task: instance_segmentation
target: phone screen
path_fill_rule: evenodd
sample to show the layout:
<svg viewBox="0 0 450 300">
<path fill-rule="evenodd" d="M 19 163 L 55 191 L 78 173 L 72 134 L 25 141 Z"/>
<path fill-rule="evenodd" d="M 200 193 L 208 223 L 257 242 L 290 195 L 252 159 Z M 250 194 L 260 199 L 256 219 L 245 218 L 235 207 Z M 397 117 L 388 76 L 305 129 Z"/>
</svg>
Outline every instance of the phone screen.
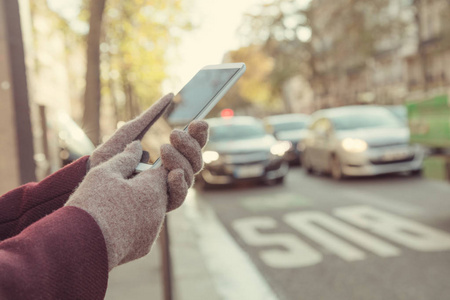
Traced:
<svg viewBox="0 0 450 300">
<path fill-rule="evenodd" d="M 154 163 L 156 159 L 160 157 L 160 146 L 166 143 L 170 143 L 169 139 L 170 133 L 174 128 L 178 128 L 183 129 L 202 112 L 206 109 L 212 109 L 208 105 L 221 90 L 233 77 L 239 70 L 239 68 L 232 68 L 230 69 L 202 69 L 186 84 L 174 98 L 173 102 L 167 109 L 164 115 L 156 122 L 151 127 L 142 140 L 143 149 L 149 152 L 150 156 L 150 163 Z"/>
</svg>

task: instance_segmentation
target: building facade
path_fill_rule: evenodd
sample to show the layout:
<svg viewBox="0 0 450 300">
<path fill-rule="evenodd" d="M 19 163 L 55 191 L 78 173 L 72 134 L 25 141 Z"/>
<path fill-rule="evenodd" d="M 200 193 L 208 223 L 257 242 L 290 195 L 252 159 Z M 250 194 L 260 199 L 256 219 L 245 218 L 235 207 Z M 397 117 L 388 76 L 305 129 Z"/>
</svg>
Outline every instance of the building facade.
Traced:
<svg viewBox="0 0 450 300">
<path fill-rule="evenodd" d="M 339 0 L 311 0 L 311 11 L 312 44 L 314 56 L 312 60 L 312 77 L 311 84 L 314 91 L 314 100 L 317 109 L 327 107 L 366 103 L 373 103 L 385 105 L 402 104 L 412 93 L 450 86 L 450 14 L 450 3 L 446 0 L 390 0 L 359 1 Z"/>
</svg>

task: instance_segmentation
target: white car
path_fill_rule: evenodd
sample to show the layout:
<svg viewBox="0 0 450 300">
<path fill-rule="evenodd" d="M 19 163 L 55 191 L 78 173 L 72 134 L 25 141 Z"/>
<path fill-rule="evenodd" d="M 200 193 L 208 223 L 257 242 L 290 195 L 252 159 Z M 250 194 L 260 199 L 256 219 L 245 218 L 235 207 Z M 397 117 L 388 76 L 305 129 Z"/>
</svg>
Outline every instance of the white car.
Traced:
<svg viewBox="0 0 450 300">
<path fill-rule="evenodd" d="M 340 179 L 345 176 L 366 176 L 399 172 L 407 172 L 416 173 L 420 172 L 425 151 L 418 145 L 409 144 L 410 133 L 408 127 L 384 107 L 369 105 L 362 106 L 350 106 L 320 110 L 313 114 L 307 136 L 303 141 L 304 152 L 302 161 L 305 169 L 310 173 L 316 171 L 330 173 L 334 179 Z"/>
</svg>

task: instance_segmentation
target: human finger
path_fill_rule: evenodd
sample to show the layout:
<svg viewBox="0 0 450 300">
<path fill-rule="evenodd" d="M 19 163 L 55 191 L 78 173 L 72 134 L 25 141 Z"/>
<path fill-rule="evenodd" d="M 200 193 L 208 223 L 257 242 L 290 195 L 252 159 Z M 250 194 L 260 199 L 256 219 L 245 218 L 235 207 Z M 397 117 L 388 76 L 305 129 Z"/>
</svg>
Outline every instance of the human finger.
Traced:
<svg viewBox="0 0 450 300">
<path fill-rule="evenodd" d="M 200 146 L 196 139 L 192 137 L 189 133 L 179 130 L 173 130 L 170 136 L 170 141 L 173 146 L 183 155 L 184 155 L 191 165 L 194 173 L 199 172 L 203 166 L 202 151 Z"/>
<path fill-rule="evenodd" d="M 170 93 L 159 100 L 138 117 L 126 123 L 116 131 L 110 139 L 96 149 L 90 158 L 90 165 L 95 166 L 106 161 L 123 150 L 128 144 L 135 140 L 141 140 L 149 128 L 156 122 L 173 100 L 173 94 Z"/>
<path fill-rule="evenodd" d="M 194 174 L 193 169 L 189 161 L 179 151 L 169 144 L 164 144 L 166 145 L 161 146 L 161 155 L 162 165 L 169 171 L 177 169 L 181 169 L 184 171 L 184 175 L 185 179 L 189 186 L 193 184 Z"/>
<path fill-rule="evenodd" d="M 168 177 L 168 185 L 169 197 L 167 205 L 167 213 L 177 208 L 182 205 L 187 195 L 189 186 L 186 181 L 184 175 L 184 171 L 181 169 L 176 169 L 169 172 Z"/>
<path fill-rule="evenodd" d="M 209 126 L 207 122 L 202 120 L 197 120 L 191 122 L 188 127 L 188 132 L 199 144 L 201 149 L 202 148 L 206 145 L 209 135 Z"/>
<path fill-rule="evenodd" d="M 124 178 L 128 178 L 133 174 L 135 169 L 139 163 L 142 156 L 142 147 L 140 141 L 135 141 L 126 146 L 124 151 L 116 155 L 112 158 L 103 164 L 102 163 L 102 167 L 112 172 L 121 174 Z"/>
</svg>

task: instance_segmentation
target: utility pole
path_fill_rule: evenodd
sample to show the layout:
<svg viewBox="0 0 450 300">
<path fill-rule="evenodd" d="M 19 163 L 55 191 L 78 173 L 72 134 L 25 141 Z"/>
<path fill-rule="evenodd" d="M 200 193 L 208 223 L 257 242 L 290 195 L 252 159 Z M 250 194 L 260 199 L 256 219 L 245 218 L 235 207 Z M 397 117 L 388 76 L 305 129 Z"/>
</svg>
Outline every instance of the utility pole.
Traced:
<svg viewBox="0 0 450 300">
<path fill-rule="evenodd" d="M 162 270 L 161 276 L 163 283 L 163 290 L 164 300 L 172 300 L 173 298 L 172 270 L 172 266 L 170 250 L 170 239 L 169 234 L 168 219 L 167 214 L 160 234 L 161 255 L 162 265 L 161 271 Z"/>
<path fill-rule="evenodd" d="M 36 180 L 35 171 L 33 140 L 31 125 L 28 92 L 23 44 L 18 0 L 0 0 L 0 114 L 0 179 L 0 194 L 1 194 L 21 184 Z"/>
</svg>

